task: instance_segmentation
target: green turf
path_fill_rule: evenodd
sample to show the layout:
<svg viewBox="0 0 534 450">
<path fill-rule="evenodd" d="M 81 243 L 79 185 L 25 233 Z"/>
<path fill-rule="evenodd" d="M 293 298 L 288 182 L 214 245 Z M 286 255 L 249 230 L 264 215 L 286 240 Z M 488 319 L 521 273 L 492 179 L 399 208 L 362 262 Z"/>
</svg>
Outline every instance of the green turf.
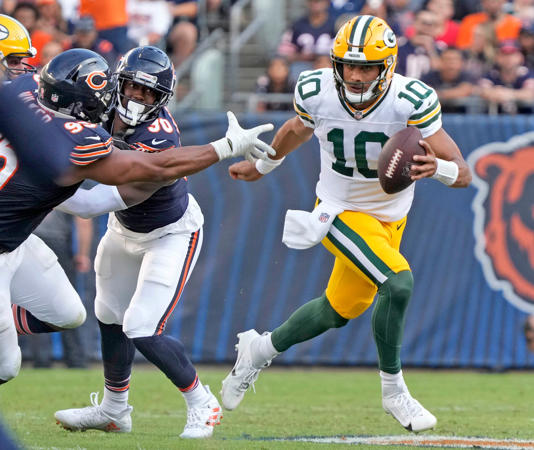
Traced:
<svg viewBox="0 0 534 450">
<path fill-rule="evenodd" d="M 133 406 L 133 432 L 129 434 L 110 434 L 94 431 L 71 433 L 56 426 L 53 417 L 54 410 L 88 405 L 90 392 L 102 390 L 101 370 L 32 369 L 24 368 L 18 377 L 0 388 L 0 408 L 7 423 L 29 449 L 269 449 L 346 448 L 345 446 L 291 442 L 256 441 L 251 439 L 269 437 L 357 435 L 410 435 L 383 411 L 380 402 L 380 386 L 378 374 L 373 370 L 333 369 L 287 369 L 271 368 L 262 373 L 257 384 L 257 394 L 249 393 L 236 411 L 225 413 L 222 425 L 216 428 L 214 437 L 207 441 L 185 441 L 178 438 L 186 419 L 185 402 L 164 375 L 146 365 L 134 370 L 131 383 L 130 402 Z M 430 434 L 500 438 L 534 439 L 534 385 L 531 373 L 484 374 L 471 372 L 406 370 L 404 375 L 413 395 L 438 417 L 438 427 Z M 217 393 L 228 368 L 200 367 L 199 372 L 202 380 Z"/>
</svg>

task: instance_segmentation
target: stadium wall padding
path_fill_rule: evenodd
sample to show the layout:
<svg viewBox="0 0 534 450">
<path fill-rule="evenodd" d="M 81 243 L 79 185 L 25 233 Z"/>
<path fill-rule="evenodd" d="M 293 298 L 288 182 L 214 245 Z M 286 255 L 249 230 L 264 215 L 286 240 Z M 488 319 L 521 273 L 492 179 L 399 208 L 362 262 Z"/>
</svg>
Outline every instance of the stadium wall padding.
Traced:
<svg viewBox="0 0 534 450">
<path fill-rule="evenodd" d="M 334 258 L 320 245 L 305 251 L 290 250 L 280 242 L 286 209 L 312 209 L 315 199 L 315 186 L 319 172 L 318 141 L 313 139 L 289 156 L 281 167 L 259 181 L 251 183 L 233 181 L 228 175 L 229 162 L 223 162 L 190 177 L 190 190 L 199 202 L 205 215 L 204 243 L 197 265 L 166 330 L 184 342 L 195 362 L 216 363 L 232 363 L 235 358 L 234 346 L 238 332 L 253 328 L 260 332 L 271 330 L 283 321 L 299 306 L 324 292 Z M 404 366 L 478 368 L 496 370 L 534 367 L 534 357 L 527 351 L 522 329 L 526 313 L 508 301 L 502 291 L 491 287 L 475 254 L 475 244 L 473 201 L 478 191 L 474 185 L 466 189 L 450 189 L 433 180 L 417 181 L 415 200 L 408 221 L 401 248 L 411 265 L 416 282 L 406 321 L 402 358 Z M 291 348 L 277 359 L 277 364 L 376 366 L 376 351 L 372 335 L 371 309 L 341 329 L 331 330 L 319 337 Z M 504 141 L 534 129 L 534 118 L 530 116 L 451 116 L 443 117 L 444 129 L 455 139 L 466 158 L 476 149 L 488 143 Z M 184 145 L 204 144 L 225 134 L 227 123 L 225 114 L 194 114 L 176 116 Z M 262 115 L 242 115 L 238 118 L 245 128 L 267 121 L 272 121 L 277 129 L 292 113 L 274 113 Z M 531 189 L 525 200 L 534 206 L 534 193 Z M 270 142 L 273 132 L 262 136 Z M 530 274 L 534 262 L 530 260 Z"/>
</svg>

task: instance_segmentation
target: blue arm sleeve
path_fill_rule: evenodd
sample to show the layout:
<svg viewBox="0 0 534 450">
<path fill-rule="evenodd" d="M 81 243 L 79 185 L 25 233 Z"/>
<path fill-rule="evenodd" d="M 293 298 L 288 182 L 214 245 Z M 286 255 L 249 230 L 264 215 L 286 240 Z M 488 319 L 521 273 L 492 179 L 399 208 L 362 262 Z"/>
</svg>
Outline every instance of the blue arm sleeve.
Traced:
<svg viewBox="0 0 534 450">
<path fill-rule="evenodd" d="M 34 177 L 55 180 L 69 167 L 69 156 L 72 145 L 67 136 L 41 120 L 7 85 L 0 89 L 0 131 L 9 141 L 18 157 Z"/>
</svg>

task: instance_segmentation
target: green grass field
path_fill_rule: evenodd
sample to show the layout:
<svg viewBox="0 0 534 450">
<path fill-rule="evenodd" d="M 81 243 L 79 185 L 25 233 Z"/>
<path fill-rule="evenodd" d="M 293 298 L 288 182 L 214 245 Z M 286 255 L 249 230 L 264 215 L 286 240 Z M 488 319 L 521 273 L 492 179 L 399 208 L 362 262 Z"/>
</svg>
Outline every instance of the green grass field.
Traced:
<svg viewBox="0 0 534 450">
<path fill-rule="evenodd" d="M 129 434 L 110 434 L 94 431 L 71 433 L 55 425 L 53 414 L 57 409 L 88 406 L 90 392 L 102 390 L 101 369 L 81 370 L 23 368 L 18 377 L 0 388 L 0 408 L 7 423 L 28 449 L 270 449 L 347 448 L 343 445 L 288 441 L 284 442 L 260 439 L 302 436 L 364 436 L 411 435 L 381 409 L 379 376 L 375 370 L 300 368 L 291 369 L 271 368 L 261 374 L 256 387 L 256 394 L 249 392 L 237 410 L 225 413 L 221 426 L 217 427 L 213 438 L 205 441 L 183 441 L 179 437 L 186 420 L 185 402 L 163 374 L 147 366 L 135 367 L 131 383 L 130 402 L 133 406 L 133 431 Z M 534 382 L 532 373 L 491 374 L 457 371 L 429 371 L 405 370 L 405 378 L 414 396 L 438 417 L 438 427 L 427 435 L 486 437 L 490 438 L 534 440 Z M 199 371 L 201 379 L 217 393 L 229 367 L 201 367 Z M 381 448 L 362 445 L 355 448 Z"/>
</svg>

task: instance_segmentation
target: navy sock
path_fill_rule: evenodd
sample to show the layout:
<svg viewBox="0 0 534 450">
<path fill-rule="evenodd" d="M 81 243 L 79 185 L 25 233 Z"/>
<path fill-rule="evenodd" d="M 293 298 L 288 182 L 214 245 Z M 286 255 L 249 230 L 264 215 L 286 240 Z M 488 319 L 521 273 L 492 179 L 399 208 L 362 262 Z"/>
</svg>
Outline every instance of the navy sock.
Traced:
<svg viewBox="0 0 534 450">
<path fill-rule="evenodd" d="M 195 369 L 188 357 L 186 356 L 184 347 L 180 341 L 172 337 L 165 335 L 156 335 L 154 336 L 135 338 L 133 340 L 135 346 L 146 358 L 160 369 L 171 381 L 175 385 L 182 391 L 187 391 L 193 389 L 198 381 Z"/>
<path fill-rule="evenodd" d="M 61 330 L 61 328 L 53 326 L 36 318 L 27 310 L 17 305 L 12 305 L 12 310 L 17 333 L 20 335 L 27 335 L 31 334 L 55 332 Z"/>
<path fill-rule="evenodd" d="M 102 357 L 104 369 L 105 387 L 111 391 L 118 392 L 122 392 L 128 390 L 133 361 L 135 353 L 135 347 L 131 339 L 128 338 L 123 331 L 121 325 L 112 324 L 108 325 L 98 321 L 101 334 L 101 341 Z"/>
</svg>

